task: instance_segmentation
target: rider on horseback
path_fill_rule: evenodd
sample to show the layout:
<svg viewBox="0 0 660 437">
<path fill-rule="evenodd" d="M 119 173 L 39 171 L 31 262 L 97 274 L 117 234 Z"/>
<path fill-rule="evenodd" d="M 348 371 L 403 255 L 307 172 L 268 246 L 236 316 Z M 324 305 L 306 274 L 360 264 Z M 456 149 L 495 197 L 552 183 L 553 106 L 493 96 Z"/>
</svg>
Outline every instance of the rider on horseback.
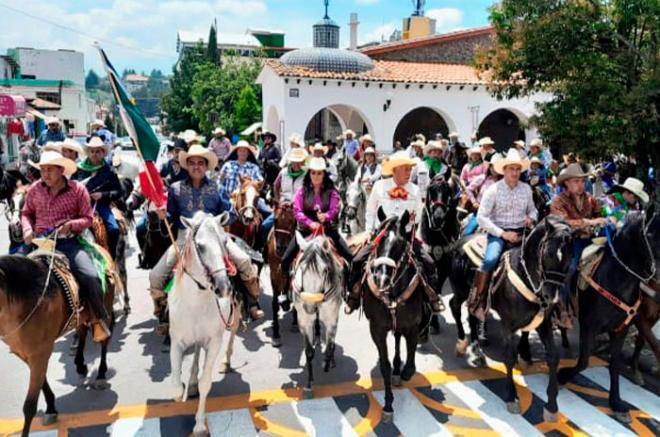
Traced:
<svg viewBox="0 0 660 437">
<path fill-rule="evenodd" d="M 477 214 L 479 226 L 488 232 L 488 243 L 483 262 L 475 277 L 475 283 L 468 300 L 468 307 L 473 315 L 482 321 L 485 320 L 485 299 L 493 269 L 497 267 L 500 257 L 508 243 L 514 245 L 521 241 L 521 235 L 525 227 L 531 226 L 538 216 L 533 200 L 531 188 L 519 180 L 521 173 L 529 167 L 529 161 L 523 160 L 515 148 L 510 148 L 505 158 L 498 160 L 494 165 L 494 170 L 504 175 L 503 179 L 494 184 L 485 192 Z"/>
<path fill-rule="evenodd" d="M 71 271 L 79 285 L 81 295 L 91 308 L 94 341 L 103 342 L 111 335 L 108 329 L 109 317 L 103 304 L 102 285 L 101 280 L 90 256 L 84 249 L 78 239 L 80 234 L 92 225 L 93 215 L 88 192 L 82 184 L 66 178 L 77 170 L 74 162 L 53 151 L 45 151 L 38 164 L 32 164 L 41 171 L 41 180 L 34 183 L 27 192 L 21 216 L 21 221 L 25 244 L 31 246 L 34 238 L 48 235 L 57 229 L 56 250 L 64 254 L 68 259 Z"/>
<path fill-rule="evenodd" d="M 337 226 L 337 220 L 339 212 L 340 199 L 328 172 L 325 159 L 321 158 L 312 158 L 309 163 L 308 170 L 305 175 L 302 187 L 296 191 L 293 203 L 294 214 L 298 225 L 298 230 L 305 237 L 322 229 L 327 237 L 333 241 L 336 250 L 346 261 L 348 267 L 352 259 L 352 255 L 346 243 L 339 233 Z M 286 276 L 290 276 L 291 265 L 299 249 L 296 238 L 292 238 L 282 258 L 282 271 Z M 286 286 L 290 287 L 290 280 L 285 280 Z"/>
<path fill-rule="evenodd" d="M 260 153 L 258 159 L 265 181 L 266 187 L 272 187 L 273 184 L 280 170 L 280 166 L 279 166 L 282 156 L 280 146 L 276 144 L 277 137 L 274 133 L 266 131 L 262 136 L 264 142 L 264 146 Z M 229 156 L 227 160 L 231 159 Z"/>
<path fill-rule="evenodd" d="M 173 183 L 184 180 L 188 177 L 188 173 L 181 165 L 179 161 L 179 155 L 181 151 L 188 151 L 188 146 L 185 140 L 179 138 L 175 140 L 173 148 L 172 156 L 162 168 L 160 171 L 160 175 L 167 186 L 171 186 Z"/>
<path fill-rule="evenodd" d="M 421 199 L 419 188 L 410 182 L 412 170 L 416 164 L 415 160 L 411 159 L 406 151 L 401 151 L 393 154 L 383 166 L 383 175 L 392 177 L 387 179 L 383 179 L 375 183 L 367 203 L 366 218 L 366 230 L 372 233 L 377 229 L 378 225 L 377 211 L 382 208 L 386 216 L 399 216 L 406 210 L 413 214 L 417 212 L 420 207 Z M 413 242 L 413 247 L 415 258 L 421 261 L 422 272 L 432 291 L 425 287 L 427 294 L 434 312 L 441 312 L 439 297 L 442 286 L 439 282 L 434 262 L 431 256 L 424 250 L 421 242 L 415 238 Z M 353 260 L 348 288 L 347 305 L 346 310 L 349 314 L 360 306 L 360 299 L 364 269 L 364 264 L 371 253 L 372 245 L 371 243 L 364 246 L 358 253 Z"/>
<path fill-rule="evenodd" d="M 318 158 L 322 159 L 326 162 L 327 172 L 331 180 L 336 184 L 338 177 L 338 173 L 337 166 L 326 157 L 327 149 L 321 142 L 317 142 L 311 147 L 310 152 L 313 158 Z"/>
<path fill-rule="evenodd" d="M 426 194 L 426 191 L 432 180 L 439 175 L 443 175 L 446 181 L 451 175 L 451 170 L 442 157 L 443 151 L 443 147 L 440 141 L 430 141 L 424 148 L 424 158 L 418 164 L 413 171 L 412 180 L 419 188 L 421 198 Z"/>
<path fill-rule="evenodd" d="M 381 177 L 382 168 L 378 162 L 375 150 L 373 147 L 367 147 L 364 151 L 363 158 L 363 162 L 359 167 L 354 182 L 357 183 L 362 184 L 366 192 L 370 193 L 373 186 Z"/>
<path fill-rule="evenodd" d="M 223 188 L 219 188 L 207 178 L 206 172 L 217 165 L 217 156 L 211 151 L 199 145 L 192 145 L 188 152 L 181 152 L 180 157 L 182 167 L 188 171 L 189 175 L 186 180 L 174 183 L 169 189 L 167 206 L 157 210 L 162 220 L 167 216 L 176 224 L 179 230 L 176 244 L 182 249 L 186 239 L 186 233 L 180 217 L 191 218 L 198 210 L 216 216 L 225 211 L 231 211 L 231 206 L 227 193 Z M 231 238 L 227 238 L 226 245 L 227 253 L 231 262 L 235 264 L 249 295 L 249 308 L 250 316 L 255 320 L 262 318 L 264 314 L 258 307 L 259 286 L 256 266 L 253 265 L 249 256 L 243 252 Z M 156 315 L 160 314 L 160 304 L 166 297 L 163 290 L 177 261 L 177 253 L 175 247 L 170 247 L 150 273 L 149 277 L 152 297 L 156 307 Z"/>
<path fill-rule="evenodd" d="M 92 137 L 86 147 L 87 158 L 78 164 L 78 171 L 73 175 L 72 179 L 82 182 L 86 187 L 94 204 L 94 209 L 104 223 L 108 239 L 108 248 L 112 258 L 116 258 L 116 250 L 120 232 L 119 226 L 111 208 L 111 202 L 121 199 L 123 191 L 119 179 L 112 167 L 105 159 L 110 147 L 99 137 Z"/>
</svg>

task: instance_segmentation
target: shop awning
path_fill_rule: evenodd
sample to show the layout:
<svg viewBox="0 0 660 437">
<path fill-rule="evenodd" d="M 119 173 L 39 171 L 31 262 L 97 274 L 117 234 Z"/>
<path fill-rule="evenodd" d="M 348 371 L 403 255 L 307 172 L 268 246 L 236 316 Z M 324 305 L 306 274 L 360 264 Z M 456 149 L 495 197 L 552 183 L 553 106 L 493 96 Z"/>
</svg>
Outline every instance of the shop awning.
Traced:
<svg viewBox="0 0 660 437">
<path fill-rule="evenodd" d="M 29 105 L 34 108 L 40 110 L 59 110 L 61 109 L 61 105 L 43 99 L 37 98 L 35 98 L 29 102 Z"/>
<path fill-rule="evenodd" d="M 24 97 L 20 96 L 0 94 L 0 117 L 24 117 L 26 110 L 26 101 Z"/>
</svg>

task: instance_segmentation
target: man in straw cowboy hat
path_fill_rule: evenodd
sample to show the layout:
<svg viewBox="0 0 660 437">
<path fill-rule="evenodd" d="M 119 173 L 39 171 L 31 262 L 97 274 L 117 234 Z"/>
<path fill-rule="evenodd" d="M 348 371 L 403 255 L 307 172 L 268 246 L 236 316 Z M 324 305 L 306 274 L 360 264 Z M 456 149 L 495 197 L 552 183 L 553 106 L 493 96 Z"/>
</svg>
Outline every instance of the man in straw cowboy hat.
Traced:
<svg viewBox="0 0 660 437">
<path fill-rule="evenodd" d="M 103 304 L 102 282 L 91 258 L 78 238 L 83 231 L 91 226 L 93 218 L 89 195 L 83 184 L 66 178 L 76 172 L 76 164 L 55 151 L 44 151 L 38 164 L 30 163 L 41 172 L 41 179 L 29 187 L 21 215 L 21 222 L 25 245 L 31 246 L 35 237 L 47 236 L 57 230 L 56 250 L 64 254 L 68 259 L 71 271 L 80 287 L 80 296 L 89 304 L 94 340 L 101 343 L 111 335 L 108 329 L 109 317 Z"/>
<path fill-rule="evenodd" d="M 357 155 L 360 146 L 358 142 L 355 137 L 356 135 L 354 131 L 348 128 L 343 134 L 344 139 L 343 142 L 342 147 L 345 153 L 352 158 L 357 159 Z"/>
<path fill-rule="evenodd" d="M 281 168 L 285 168 L 289 164 L 288 159 L 292 151 L 298 149 L 304 149 L 305 145 L 304 140 L 300 134 L 294 133 L 289 137 L 289 147 L 281 160 L 279 164 Z"/>
<path fill-rule="evenodd" d="M 119 200 L 124 193 L 118 177 L 111 165 L 105 159 L 110 147 L 99 137 L 92 137 L 85 147 L 87 158 L 78 164 L 78 171 L 73 175 L 73 179 L 82 182 L 88 190 L 94 209 L 104 223 L 108 239 L 109 252 L 114 260 L 116 257 L 116 250 L 120 232 L 119 226 L 112 211 L 111 203 Z"/>
<path fill-rule="evenodd" d="M 373 186 L 381 177 L 382 173 L 382 167 L 378 162 L 375 149 L 373 147 L 369 147 L 364 150 L 363 163 L 358 168 L 354 181 L 354 182 L 362 185 L 367 193 L 370 193 Z"/>
<path fill-rule="evenodd" d="M 168 216 L 178 228 L 177 244 L 181 249 L 185 243 L 185 233 L 181 217 L 192 218 L 196 212 L 201 211 L 214 215 L 218 215 L 225 211 L 231 212 L 232 208 L 227 192 L 220 188 L 207 177 L 207 171 L 217 166 L 217 157 L 215 153 L 200 145 L 192 145 L 188 150 L 180 152 L 180 160 L 182 167 L 188 171 L 188 176 L 185 180 L 174 183 L 168 190 L 167 206 L 157 210 L 161 220 Z M 251 259 L 231 238 L 227 238 L 226 245 L 228 257 L 235 265 L 248 292 L 249 313 L 253 320 L 261 319 L 264 314 L 259 308 L 258 303 L 259 289 L 257 273 L 257 268 L 252 263 Z M 176 263 L 176 251 L 174 247 L 170 247 L 149 274 L 151 293 L 158 311 L 160 307 L 160 303 L 165 299 L 164 288 Z"/>
<path fill-rule="evenodd" d="M 208 148 L 215 153 L 217 158 L 218 158 L 219 166 L 221 166 L 227 158 L 231 150 L 232 145 L 230 140 L 226 137 L 226 132 L 222 127 L 217 127 L 213 132 L 213 136 L 212 140 L 208 143 Z"/>
<path fill-rule="evenodd" d="M 77 141 L 67 138 L 60 144 L 61 153 L 64 157 L 72 160 L 77 163 L 86 156 L 84 150 Z"/>
<path fill-rule="evenodd" d="M 529 159 L 536 157 L 542 160 L 545 168 L 549 168 L 552 161 L 553 160 L 552 155 L 549 149 L 544 146 L 543 139 L 537 138 L 532 140 L 529 147 Z"/>
<path fill-rule="evenodd" d="M 383 175 L 393 177 L 386 179 L 381 179 L 374 184 L 366 206 L 366 230 L 371 233 L 375 232 L 379 224 L 378 219 L 378 211 L 381 207 L 386 216 L 400 216 L 406 210 L 415 216 L 420 207 L 422 198 L 419 188 L 414 184 L 410 182 L 413 168 L 416 164 L 415 160 L 411 159 L 404 150 L 391 155 L 390 159 L 383 164 Z M 424 249 L 420 241 L 414 239 L 413 244 L 414 256 L 421 261 L 425 281 L 430 287 L 424 287 L 434 312 L 438 313 L 442 310 L 439 298 L 442 285 L 439 280 L 433 259 Z M 361 282 L 364 265 L 371 251 L 372 245 L 371 243 L 364 246 L 353 260 L 348 290 L 345 312 L 350 313 L 360 306 Z"/>
<path fill-rule="evenodd" d="M 488 232 L 488 243 L 482 264 L 475 277 L 475 282 L 468 301 L 468 306 L 472 314 L 482 321 L 485 321 L 485 297 L 492 273 L 498 264 L 501 255 L 507 244 L 514 245 L 520 242 L 522 233 L 525 227 L 529 227 L 537 220 L 538 214 L 533 201 L 531 187 L 519 180 L 522 172 L 528 169 L 530 162 L 522 159 L 516 148 L 511 148 L 503 159 L 496 161 L 493 165 L 496 172 L 503 174 L 503 179 L 490 186 L 484 194 L 476 216 L 480 227 Z"/>
<path fill-rule="evenodd" d="M 49 142 L 61 142 L 65 140 L 65 136 L 62 130 L 61 124 L 60 120 L 56 117 L 48 117 L 45 121 L 47 127 L 41 133 L 37 141 L 37 146 L 42 146 Z"/>
<path fill-rule="evenodd" d="M 478 141 L 478 145 L 481 147 L 482 153 L 483 158 L 489 158 L 496 153 L 494 140 L 491 139 L 491 137 L 483 137 Z"/>
<path fill-rule="evenodd" d="M 644 190 L 644 183 L 639 179 L 632 177 L 628 177 L 623 184 L 615 183 L 613 187 L 609 190 L 604 198 L 604 204 L 600 214 L 608 218 L 615 223 L 621 220 L 628 212 L 641 209 L 642 205 L 648 203 L 650 199 L 649 195 Z"/>
<path fill-rule="evenodd" d="M 89 139 L 94 136 L 97 136 L 101 138 L 105 144 L 112 146 L 115 141 L 115 135 L 110 131 L 102 120 L 96 118 L 91 124 L 91 134 Z"/>
</svg>

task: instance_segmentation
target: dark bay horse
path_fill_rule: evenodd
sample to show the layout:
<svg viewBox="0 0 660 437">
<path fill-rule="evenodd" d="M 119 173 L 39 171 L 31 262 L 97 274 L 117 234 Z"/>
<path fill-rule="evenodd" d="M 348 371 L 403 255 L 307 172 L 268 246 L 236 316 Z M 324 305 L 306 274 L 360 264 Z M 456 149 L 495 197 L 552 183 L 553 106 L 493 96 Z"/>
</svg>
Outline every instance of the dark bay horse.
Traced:
<svg viewBox="0 0 660 437">
<path fill-rule="evenodd" d="M 630 325 L 640 302 L 640 282 L 646 282 L 655 277 L 656 273 L 654 260 L 658 258 L 660 247 L 657 243 L 657 236 L 653 246 L 646 232 L 647 226 L 647 217 L 653 217 L 655 208 L 651 207 L 646 214 L 638 211 L 627 214 L 616 230 L 608 233 L 608 244 L 602 259 L 593 272 L 580 272 L 581 279 L 587 281 L 587 288 L 578 292 L 580 335 L 579 357 L 576 366 L 561 369 L 558 374 L 559 383 L 563 385 L 567 383 L 588 366 L 588 361 L 594 347 L 596 336 L 602 333 L 608 333 L 610 338 L 610 381 L 609 404 L 616 419 L 628 423 L 631 419 L 626 405 L 621 399 L 619 389 L 619 376 L 622 363 L 621 350 Z M 654 217 L 649 223 L 657 222 Z"/>
<path fill-rule="evenodd" d="M 414 231 L 408 211 L 404 212 L 401 217 L 387 218 L 380 208 L 378 214 L 382 224 L 374 241 L 374 249 L 366 264 L 366 280 L 362 291 L 365 316 L 369 319 L 370 334 L 378 350 L 380 370 L 384 380 L 385 392 L 385 404 L 382 417 L 384 421 L 391 421 L 393 416 L 393 399 L 392 384 L 399 385 L 401 380 L 409 381 L 416 372 L 415 355 L 421 330 L 430 322 L 431 310 L 426 300 L 420 275 L 420 268 L 414 258 L 413 245 Z M 387 336 L 391 330 L 395 336 L 395 355 L 392 365 L 388 357 Z M 401 371 L 400 344 L 402 335 L 406 340 L 406 363 Z"/>
</svg>

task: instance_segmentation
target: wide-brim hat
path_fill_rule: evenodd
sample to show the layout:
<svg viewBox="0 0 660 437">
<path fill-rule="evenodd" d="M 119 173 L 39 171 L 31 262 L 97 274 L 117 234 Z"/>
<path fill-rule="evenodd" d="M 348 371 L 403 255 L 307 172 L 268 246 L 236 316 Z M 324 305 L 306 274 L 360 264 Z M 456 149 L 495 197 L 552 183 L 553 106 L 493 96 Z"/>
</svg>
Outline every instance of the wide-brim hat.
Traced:
<svg viewBox="0 0 660 437">
<path fill-rule="evenodd" d="M 557 185 L 563 185 L 563 183 L 569 179 L 576 178 L 584 178 L 588 177 L 588 174 L 583 172 L 582 168 L 578 163 L 574 163 L 567 166 L 566 168 L 562 170 L 557 178 Z"/>
<path fill-rule="evenodd" d="M 203 146 L 198 144 L 194 144 L 186 151 L 181 151 L 179 155 L 179 162 L 182 168 L 187 170 L 188 168 L 187 160 L 192 157 L 201 157 L 207 160 L 207 164 L 209 169 L 215 169 L 218 163 L 218 159 L 215 153 L 207 148 Z"/>
<path fill-rule="evenodd" d="M 321 143 L 320 142 L 316 142 L 310 149 L 310 151 L 312 154 L 316 151 L 322 151 L 325 156 L 326 152 L 327 154 L 328 148 Z"/>
<path fill-rule="evenodd" d="M 494 172 L 500 175 L 503 173 L 499 172 L 498 172 L 494 165 L 504 157 L 499 153 L 495 153 L 490 156 L 489 161 L 487 161 L 493 169 Z"/>
<path fill-rule="evenodd" d="M 289 143 L 291 143 L 296 144 L 302 148 L 304 148 L 305 144 L 304 140 L 300 134 L 294 133 L 289 138 Z"/>
<path fill-rule="evenodd" d="M 545 164 L 544 161 L 539 158 L 535 156 L 530 161 L 530 167 L 532 163 L 533 164 L 539 164 L 542 166 L 546 165 Z"/>
<path fill-rule="evenodd" d="M 307 152 L 306 152 L 304 148 L 296 148 L 290 150 L 289 155 L 287 159 L 289 163 L 304 163 L 307 159 L 309 156 Z"/>
<path fill-rule="evenodd" d="M 509 165 L 518 165 L 522 167 L 522 171 L 526 171 L 529 167 L 529 160 L 523 159 L 517 149 L 511 147 L 503 158 L 492 164 L 494 168 L 497 173 L 503 174 L 505 167 Z"/>
<path fill-rule="evenodd" d="M 346 137 L 347 135 L 351 135 L 354 139 L 356 135 L 354 131 L 350 129 L 348 129 L 344 131 L 343 136 Z"/>
<path fill-rule="evenodd" d="M 387 161 L 382 164 L 382 174 L 386 176 L 391 176 L 395 168 L 403 166 L 414 166 L 418 163 L 409 156 L 407 152 L 403 151 L 399 151 L 392 154 Z"/>
<path fill-rule="evenodd" d="M 520 147 L 525 148 L 526 144 L 525 141 L 521 140 L 516 140 L 518 141 L 514 141 L 513 144 Z"/>
<path fill-rule="evenodd" d="M 46 125 L 49 125 L 54 124 L 61 125 L 61 121 L 56 117 L 48 117 L 45 119 Z"/>
<path fill-rule="evenodd" d="M 65 142 L 60 143 L 60 148 L 63 149 L 67 149 L 76 152 L 80 156 L 81 156 L 85 155 L 85 151 L 81 145 L 76 141 L 72 139 L 68 138 L 63 141 Z"/>
<path fill-rule="evenodd" d="M 226 135 L 226 131 L 222 128 L 220 127 L 214 128 L 213 135 L 222 135 L 222 136 Z"/>
<path fill-rule="evenodd" d="M 530 148 L 532 147 L 536 147 L 543 148 L 544 146 L 543 142 L 540 138 L 536 138 L 530 142 Z"/>
<path fill-rule="evenodd" d="M 106 154 L 110 152 L 110 146 L 104 143 L 104 142 L 100 137 L 96 136 L 94 136 L 86 143 L 85 147 L 85 151 L 87 154 L 87 150 L 91 149 L 92 148 L 102 148 L 104 149 Z"/>
<path fill-rule="evenodd" d="M 419 139 L 410 143 L 410 146 L 413 147 L 417 147 L 424 148 L 426 144 L 425 143 L 425 142 Z"/>
<path fill-rule="evenodd" d="M 372 154 L 376 155 L 376 151 L 374 147 L 367 147 L 364 151 L 364 155 L 368 154 Z"/>
<path fill-rule="evenodd" d="M 77 166 L 75 162 L 67 158 L 65 158 L 58 152 L 53 150 L 49 150 L 43 152 L 38 163 L 32 161 L 28 161 L 31 166 L 40 170 L 42 165 L 48 165 L 59 166 L 63 168 L 65 176 L 70 176 L 74 174 L 77 170 Z"/>
<path fill-rule="evenodd" d="M 366 141 L 367 141 L 373 144 L 374 142 L 373 138 L 369 134 L 365 134 L 359 138 L 359 142 L 362 143 Z"/>
<path fill-rule="evenodd" d="M 608 191 L 608 195 L 609 194 L 626 190 L 632 193 L 639 199 L 644 203 L 648 203 L 650 199 L 648 194 L 644 190 L 644 183 L 640 180 L 636 178 L 632 177 L 628 177 L 623 184 L 616 184 Z"/>
<path fill-rule="evenodd" d="M 275 143 L 277 141 L 277 137 L 273 132 L 267 131 L 262 134 L 262 138 L 264 138 L 264 139 L 268 137 L 272 138 L 273 143 Z"/>
<path fill-rule="evenodd" d="M 444 147 L 442 143 L 439 141 L 429 141 L 424 147 L 423 151 L 424 155 L 426 155 L 430 152 L 434 150 L 444 151 Z"/>
<path fill-rule="evenodd" d="M 200 143 L 201 139 L 196 131 L 191 129 L 187 129 L 178 136 L 182 139 L 189 145 L 191 145 L 195 143 Z"/>
<path fill-rule="evenodd" d="M 55 151 L 61 154 L 62 142 L 55 142 L 51 141 L 49 142 L 48 142 L 43 146 L 41 150 L 44 151 Z"/>
<path fill-rule="evenodd" d="M 106 127 L 105 122 L 99 119 L 95 119 L 91 124 L 91 126 L 92 128 L 96 126 L 104 128 Z"/>
<path fill-rule="evenodd" d="M 307 169 L 311 171 L 327 171 L 327 164 L 325 158 L 316 157 L 310 159 L 307 165 Z"/>
<path fill-rule="evenodd" d="M 479 146 L 494 145 L 495 145 L 495 142 L 490 138 L 492 137 L 484 137 L 479 140 Z"/>
<path fill-rule="evenodd" d="M 257 163 L 257 153 L 258 155 L 257 149 L 248 142 L 244 140 L 240 140 L 237 144 L 232 147 L 226 161 L 235 160 L 237 159 L 237 150 L 240 148 L 245 148 L 250 152 L 248 156 L 248 160 L 253 161 L 251 162 Z"/>
<path fill-rule="evenodd" d="M 483 154 L 483 150 L 481 146 L 473 146 L 468 149 L 466 153 L 467 153 L 468 157 L 475 154 L 479 154 L 481 157 Z"/>
</svg>

